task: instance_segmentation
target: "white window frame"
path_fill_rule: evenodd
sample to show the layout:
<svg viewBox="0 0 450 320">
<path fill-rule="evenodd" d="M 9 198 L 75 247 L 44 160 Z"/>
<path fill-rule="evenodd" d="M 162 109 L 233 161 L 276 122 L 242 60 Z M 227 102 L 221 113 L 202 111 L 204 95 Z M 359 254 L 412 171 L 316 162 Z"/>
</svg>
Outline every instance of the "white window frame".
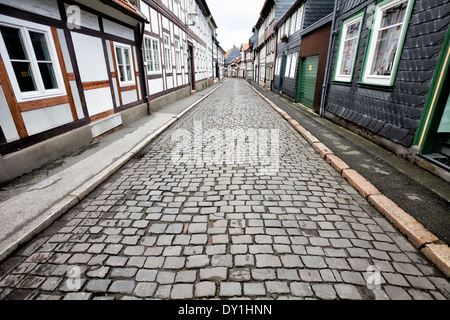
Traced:
<svg viewBox="0 0 450 320">
<path fill-rule="evenodd" d="M 121 88 L 123 86 L 135 85 L 135 78 L 134 74 L 135 74 L 133 59 L 132 48 L 130 45 L 115 43 L 114 44 L 114 48 L 116 56 L 116 60 L 115 62 L 117 67 L 118 73 L 120 73 L 119 70 L 119 60 L 117 56 L 117 48 L 121 49 L 122 58 L 124 62 L 125 61 L 124 56 L 124 50 L 128 50 L 129 52 L 130 63 L 131 71 L 131 79 L 128 79 L 128 76 L 125 68 L 125 73 L 126 79 L 127 80 L 123 81 L 120 79 L 120 75 L 121 74 L 117 74 Z M 125 67 L 128 66 L 125 63 Z"/>
<path fill-rule="evenodd" d="M 182 65 L 181 53 L 180 42 L 178 39 L 174 39 L 175 53 L 175 61 L 177 73 L 181 73 Z"/>
<path fill-rule="evenodd" d="M 343 22 L 341 29 L 340 36 L 339 45 L 338 47 L 339 49 L 336 62 L 336 66 L 335 70 L 334 81 L 347 82 L 351 82 L 353 76 L 355 64 L 357 56 L 359 43 L 362 27 L 363 22 L 364 12 L 359 12 L 356 16 L 352 17 L 347 20 Z M 355 55 L 351 64 L 351 69 L 349 74 L 347 75 L 340 74 L 341 66 L 342 68 L 344 50 L 345 48 L 345 42 L 351 40 L 346 38 L 347 31 L 349 26 L 353 25 L 358 22 L 360 23 L 358 33 L 357 32 L 356 50 Z"/>
<path fill-rule="evenodd" d="M 294 34 L 296 30 L 297 11 L 294 11 L 294 12 L 291 17 L 291 21 L 290 34 Z"/>
<path fill-rule="evenodd" d="M 164 55 L 165 72 L 171 72 L 172 74 L 173 68 L 171 52 L 171 45 L 170 36 L 166 34 L 163 35 Z M 166 43 L 166 39 L 168 39 L 168 43 Z"/>
<path fill-rule="evenodd" d="M 301 30 L 303 22 L 303 13 L 304 5 L 301 5 L 299 9 L 298 8 L 297 17 L 295 32 Z"/>
<path fill-rule="evenodd" d="M 145 51 L 145 55 L 147 67 L 147 73 L 150 74 L 158 74 L 162 73 L 161 59 L 160 50 L 160 41 L 157 39 L 147 36 L 145 36 L 145 39 L 150 41 L 151 46 L 149 51 L 152 57 L 152 61 L 147 60 L 147 48 L 146 43 L 144 40 Z M 153 49 L 153 43 L 157 43 L 157 53 Z M 156 64 L 155 56 L 153 55 L 157 54 L 157 58 L 158 64 Z M 153 67 L 153 71 L 150 70 L 151 67 Z M 151 62 L 152 66 L 150 64 Z"/>
<path fill-rule="evenodd" d="M 396 74 L 406 33 L 406 29 L 408 26 L 412 7 L 414 4 L 414 0 L 393 0 L 391 1 L 386 1 L 379 4 L 375 7 L 374 17 L 370 37 L 370 41 L 367 46 L 365 59 L 363 69 L 364 70 L 361 76 L 361 83 L 371 85 L 392 86 L 395 79 Z M 403 2 L 408 2 L 405 15 L 400 33 L 399 40 L 393 63 L 393 68 L 390 76 L 378 75 L 371 75 L 370 71 L 374 62 L 374 57 L 378 39 L 382 17 L 382 12 Z"/>
<path fill-rule="evenodd" d="M 294 79 L 295 79 L 295 77 L 298 61 L 298 57 L 299 53 L 297 52 L 294 53 L 290 55 L 292 56 L 291 60 L 291 66 L 289 76 L 289 78 Z"/>
<path fill-rule="evenodd" d="M 7 73 L 11 83 L 17 102 L 24 102 L 67 95 L 61 69 L 52 34 L 50 27 L 22 20 L 2 15 L 0 15 L 0 24 L 4 26 L 19 29 L 25 51 L 30 62 L 30 66 L 34 76 L 35 84 L 38 90 L 31 92 L 22 92 L 17 79 L 2 36 L 0 36 L 0 53 L 3 59 Z M 27 31 L 31 31 L 44 34 L 52 65 L 56 83 L 58 87 L 57 89 L 45 89 L 33 47 Z"/>
<path fill-rule="evenodd" d="M 291 19 L 290 17 L 286 20 L 285 25 L 285 34 L 288 36 L 290 36 L 291 24 Z"/>
<path fill-rule="evenodd" d="M 289 78 L 291 65 L 292 59 L 292 55 L 287 55 L 286 64 L 286 66 L 284 72 L 284 78 Z"/>
</svg>

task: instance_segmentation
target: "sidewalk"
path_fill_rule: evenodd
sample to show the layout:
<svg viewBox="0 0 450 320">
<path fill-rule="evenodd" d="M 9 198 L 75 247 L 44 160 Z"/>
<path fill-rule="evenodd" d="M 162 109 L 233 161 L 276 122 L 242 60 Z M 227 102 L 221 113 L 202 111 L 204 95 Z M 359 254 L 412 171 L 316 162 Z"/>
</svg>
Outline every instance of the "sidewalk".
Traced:
<svg viewBox="0 0 450 320">
<path fill-rule="evenodd" d="M 448 278 L 450 274 L 450 256 L 449 237 L 450 219 L 448 215 L 450 188 L 448 183 L 401 159 L 367 140 L 332 123 L 326 119 L 318 117 L 306 107 L 299 104 L 295 104 L 279 95 L 254 84 L 248 84 L 252 88 L 303 136 L 313 148 L 375 208 L 381 213 L 400 231 L 407 237 L 409 241 L 440 269 Z"/>
<path fill-rule="evenodd" d="M 74 206 L 131 159 L 147 145 L 186 113 L 220 87 L 219 83 L 166 107 L 115 132 L 75 153 L 20 178 L 15 181 L 3 184 L 0 196 L 0 262 L 16 249 L 47 227 L 60 216 Z"/>
<path fill-rule="evenodd" d="M 324 118 L 320 117 L 305 107 L 292 102 L 276 93 L 263 88 L 254 83 L 250 83 L 252 87 L 262 94 L 299 123 L 333 151 L 337 156 L 362 175 L 384 194 L 391 199 L 400 207 L 412 216 L 445 243 L 450 244 L 450 217 L 449 213 L 450 203 L 450 184 L 421 168 L 352 132 Z"/>
</svg>

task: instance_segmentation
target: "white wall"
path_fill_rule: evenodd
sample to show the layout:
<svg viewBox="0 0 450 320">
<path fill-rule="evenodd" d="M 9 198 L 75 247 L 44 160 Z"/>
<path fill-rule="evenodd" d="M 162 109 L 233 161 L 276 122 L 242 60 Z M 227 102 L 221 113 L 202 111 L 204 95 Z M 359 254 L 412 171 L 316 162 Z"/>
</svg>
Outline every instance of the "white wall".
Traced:
<svg viewBox="0 0 450 320">
<path fill-rule="evenodd" d="M 120 37 L 131 40 L 134 40 L 134 30 L 106 19 L 102 19 L 105 33 L 107 33 Z"/>
<path fill-rule="evenodd" d="M 25 112 L 22 112 L 22 115 L 27 131 L 30 136 L 65 124 L 69 123 L 73 121 L 73 120 L 69 103 L 62 105 L 44 108 L 39 109 Z"/>
<path fill-rule="evenodd" d="M 122 92 L 122 100 L 124 105 L 134 102 L 135 102 L 139 99 L 137 99 L 137 94 L 136 90 L 129 90 L 131 91 L 126 91 Z"/>
<path fill-rule="evenodd" d="M 89 116 L 91 116 L 113 109 L 113 104 L 110 87 L 104 87 L 106 88 L 101 88 L 93 90 L 89 90 L 84 92 L 86 100 L 87 108 L 88 108 Z"/>
<path fill-rule="evenodd" d="M 72 32 L 72 37 L 79 69 L 82 82 L 99 81 L 108 79 L 108 77 L 103 48 L 101 39 L 94 37 L 74 32 Z"/>
<path fill-rule="evenodd" d="M 1 0 L 1 2 L 15 8 L 34 13 L 40 15 L 59 20 L 61 20 L 57 3 L 57 0 Z"/>
</svg>

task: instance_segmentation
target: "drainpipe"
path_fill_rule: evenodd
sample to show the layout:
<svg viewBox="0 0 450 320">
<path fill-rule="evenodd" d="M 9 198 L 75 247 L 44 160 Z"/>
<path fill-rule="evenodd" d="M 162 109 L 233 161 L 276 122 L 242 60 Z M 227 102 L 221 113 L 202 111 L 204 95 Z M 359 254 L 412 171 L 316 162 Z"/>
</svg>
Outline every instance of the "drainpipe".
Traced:
<svg viewBox="0 0 450 320">
<path fill-rule="evenodd" d="M 144 44 L 145 24 L 146 23 L 142 23 L 141 29 L 140 40 L 140 44 L 139 42 L 140 47 L 142 60 L 143 60 L 142 63 L 144 74 L 143 73 L 142 77 L 145 83 L 144 84 L 145 94 L 147 107 L 147 111 L 148 115 L 151 115 L 150 101 L 149 97 L 148 78 L 147 67 L 143 62 L 144 61 L 146 61 L 146 58 Z"/>
<path fill-rule="evenodd" d="M 321 101 L 320 108 L 320 116 L 323 117 L 325 116 L 325 100 L 328 88 L 328 84 L 330 69 L 331 55 L 334 44 L 334 40 L 337 33 L 335 30 L 335 22 L 336 18 L 337 2 L 339 0 L 335 0 L 333 15 L 332 20 L 331 32 L 330 36 L 328 52 L 327 57 L 326 67 L 324 79 L 324 83 L 322 89 Z"/>
</svg>

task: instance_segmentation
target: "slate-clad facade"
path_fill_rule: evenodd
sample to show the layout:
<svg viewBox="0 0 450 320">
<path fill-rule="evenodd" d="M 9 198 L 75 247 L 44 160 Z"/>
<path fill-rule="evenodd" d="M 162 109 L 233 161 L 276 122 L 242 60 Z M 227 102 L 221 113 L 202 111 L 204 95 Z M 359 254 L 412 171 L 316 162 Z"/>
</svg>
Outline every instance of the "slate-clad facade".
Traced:
<svg viewBox="0 0 450 320">
<path fill-rule="evenodd" d="M 256 34 L 258 34 L 257 45 L 255 51 L 255 60 L 256 76 L 259 84 L 268 88 L 272 88 L 273 81 L 275 54 L 276 56 L 276 33 L 275 26 L 278 22 L 292 6 L 295 2 L 295 0 L 266 0 L 261 11 L 260 16 L 254 28 Z"/>
<path fill-rule="evenodd" d="M 375 134 L 382 144 L 399 153 L 408 154 L 415 138 L 427 98 L 430 93 L 430 85 L 435 75 L 438 60 L 444 50 L 443 45 L 448 30 L 450 21 L 450 1 L 420 0 L 378 1 L 356 0 L 348 1 L 338 0 L 335 30 L 339 32 L 334 40 L 331 55 L 330 79 L 325 106 L 326 116 L 342 123 L 359 128 L 369 136 Z M 360 28 L 360 33 L 347 31 L 355 27 Z M 344 42 L 347 35 L 349 40 L 353 36 L 353 42 Z M 384 35 L 391 36 L 390 41 L 385 41 Z M 354 61 L 350 60 L 354 53 Z"/>
<path fill-rule="evenodd" d="M 274 81 L 273 90 L 281 93 L 296 101 L 299 78 L 300 50 L 302 39 L 302 31 L 329 14 L 333 11 L 334 5 L 334 0 L 323 1 L 297 0 L 283 17 L 281 17 L 275 28 L 277 31 L 277 46 L 276 65 L 274 75 Z M 322 58 L 326 59 L 326 55 Z"/>
</svg>

